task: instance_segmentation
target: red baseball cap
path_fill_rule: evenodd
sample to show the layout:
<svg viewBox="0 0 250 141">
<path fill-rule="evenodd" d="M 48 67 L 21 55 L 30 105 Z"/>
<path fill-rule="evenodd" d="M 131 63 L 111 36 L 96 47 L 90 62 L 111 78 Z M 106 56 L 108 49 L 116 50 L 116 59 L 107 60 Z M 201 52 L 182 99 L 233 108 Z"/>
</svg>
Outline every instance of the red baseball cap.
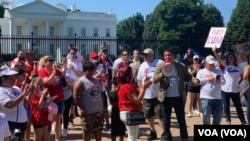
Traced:
<svg viewBox="0 0 250 141">
<path fill-rule="evenodd" d="M 95 52 L 91 52 L 89 55 L 89 58 L 94 58 L 98 56 L 99 55 Z"/>
</svg>

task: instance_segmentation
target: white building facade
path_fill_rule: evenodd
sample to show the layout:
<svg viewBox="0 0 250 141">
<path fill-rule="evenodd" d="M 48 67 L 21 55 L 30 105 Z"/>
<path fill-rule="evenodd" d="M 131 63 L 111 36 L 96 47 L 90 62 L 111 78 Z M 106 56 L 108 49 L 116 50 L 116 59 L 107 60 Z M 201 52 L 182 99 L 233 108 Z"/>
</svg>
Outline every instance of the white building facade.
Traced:
<svg viewBox="0 0 250 141">
<path fill-rule="evenodd" d="M 74 37 L 75 35 L 83 37 L 92 37 L 96 38 L 101 37 L 116 37 L 116 26 L 117 22 L 116 15 L 112 13 L 83 12 L 76 9 L 76 4 L 72 4 L 70 10 L 62 3 L 57 3 L 52 5 L 45 2 L 41 0 L 35 0 L 29 3 L 25 4 L 15 4 L 10 0 L 1 0 L 1 4 L 4 6 L 5 10 L 4 18 L 0 20 L 0 27 L 2 35 L 31 35 L 32 32 L 34 36 L 44 35 L 47 37 L 59 36 L 70 37 Z M 48 43 L 44 45 L 39 45 L 39 40 L 38 42 L 35 48 L 31 48 L 35 51 L 40 49 L 44 49 L 48 52 L 51 52 L 51 48 L 56 53 L 60 49 L 59 53 L 67 51 L 67 47 L 62 47 L 56 44 Z M 1 44 L 1 49 L 2 53 L 6 52 L 11 53 L 16 52 L 21 49 L 23 49 L 22 43 L 14 44 L 9 41 L 10 50 L 7 50 L 2 47 L 6 45 Z M 89 50 L 84 50 L 84 52 L 89 52 L 95 48 L 99 47 L 102 41 L 98 42 L 100 43 L 92 44 Z M 79 44 L 80 49 L 91 45 L 85 44 Z M 114 43 L 107 43 L 107 46 L 111 47 L 117 45 Z M 30 44 L 26 45 L 29 49 Z M 116 50 L 111 49 L 114 51 L 113 53 L 115 54 Z"/>
</svg>

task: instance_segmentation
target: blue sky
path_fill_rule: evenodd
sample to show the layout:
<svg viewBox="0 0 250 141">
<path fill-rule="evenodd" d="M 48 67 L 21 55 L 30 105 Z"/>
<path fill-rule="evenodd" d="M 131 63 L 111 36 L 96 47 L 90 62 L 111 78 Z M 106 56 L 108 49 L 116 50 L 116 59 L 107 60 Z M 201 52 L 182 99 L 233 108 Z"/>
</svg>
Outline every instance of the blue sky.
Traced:
<svg viewBox="0 0 250 141">
<path fill-rule="evenodd" d="M 117 15 L 117 20 L 119 21 L 125 18 L 132 16 L 138 12 L 145 16 L 150 13 L 153 12 L 154 8 L 159 4 L 161 0 L 42 0 L 50 4 L 59 3 L 63 3 L 69 8 L 71 7 L 72 3 L 76 3 L 76 8 L 86 12 L 109 12 L 111 9 L 113 13 Z M 225 22 L 226 23 L 229 21 L 232 13 L 232 10 L 236 7 L 237 1 L 238 0 L 204 0 L 206 4 L 207 3 L 213 3 L 221 12 Z M 14 3 L 20 3 L 22 4 L 27 3 L 32 1 L 34 0 L 13 0 Z"/>
</svg>

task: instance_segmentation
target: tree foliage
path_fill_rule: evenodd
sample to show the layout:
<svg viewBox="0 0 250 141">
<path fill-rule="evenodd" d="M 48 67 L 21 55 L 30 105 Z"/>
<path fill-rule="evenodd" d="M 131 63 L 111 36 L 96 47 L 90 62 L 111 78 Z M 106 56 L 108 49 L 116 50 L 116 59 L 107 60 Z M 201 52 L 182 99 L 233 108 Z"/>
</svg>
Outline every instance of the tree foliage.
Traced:
<svg viewBox="0 0 250 141">
<path fill-rule="evenodd" d="M 138 49 L 141 45 L 140 41 L 142 40 L 142 36 L 144 29 L 144 17 L 140 14 L 142 13 L 135 13 L 137 14 L 133 16 L 123 20 L 124 21 L 119 22 L 117 26 L 117 36 L 120 38 L 129 40 L 131 42 L 125 42 L 120 44 L 122 47 L 122 49 L 130 49 L 128 50 Z"/>
<path fill-rule="evenodd" d="M 140 26 L 134 26 L 133 21 L 139 22 L 135 19 L 139 19 L 142 20 L 142 16 L 138 15 L 121 21 L 118 25 L 118 37 L 129 38 L 134 38 L 143 39 L 144 41 L 140 47 L 155 47 L 156 54 L 162 54 L 162 51 L 167 48 L 170 48 L 176 51 L 176 53 L 183 54 L 188 47 L 194 48 L 202 54 L 206 55 L 210 52 L 204 49 L 204 45 L 211 27 L 223 27 L 224 25 L 222 16 L 220 12 L 214 5 L 210 4 L 204 4 L 204 0 L 162 0 L 155 8 L 153 12 L 147 15 L 144 23 L 144 27 L 139 23 Z M 140 27 L 139 29 L 144 29 L 142 34 L 142 30 L 138 30 L 141 32 L 136 32 L 138 27 Z M 132 47 L 138 47 L 139 42 L 137 45 Z"/>
<path fill-rule="evenodd" d="M 235 43 L 242 43 L 250 40 L 250 1 L 248 0 L 238 0 L 238 2 L 236 8 L 234 9 L 232 14 L 230 20 L 227 25 L 227 30 L 225 38 L 224 47 L 228 50 L 233 50 L 233 45 L 234 47 Z"/>
<path fill-rule="evenodd" d="M 192 47 L 200 52 L 204 52 L 204 45 L 210 29 L 213 26 L 224 26 L 223 19 L 220 12 L 216 7 L 211 4 L 205 5 L 202 0 L 162 0 L 160 4 L 156 7 L 152 15 L 157 15 L 157 19 L 152 21 L 153 17 L 148 16 L 145 22 L 146 23 L 151 21 L 159 22 L 158 27 L 153 27 L 152 24 L 147 24 L 150 25 L 145 27 L 144 37 L 150 37 L 150 34 L 156 34 L 149 31 L 158 31 L 157 39 L 162 40 L 168 40 L 168 42 L 162 43 L 157 47 L 162 51 L 165 48 L 172 48 L 178 53 L 182 54 L 188 47 Z M 146 29 L 149 28 L 150 30 Z M 153 29 L 150 28 L 157 28 Z"/>
<path fill-rule="evenodd" d="M 3 5 L 0 5 L 0 18 L 3 18 L 4 16 L 4 9 Z"/>
</svg>

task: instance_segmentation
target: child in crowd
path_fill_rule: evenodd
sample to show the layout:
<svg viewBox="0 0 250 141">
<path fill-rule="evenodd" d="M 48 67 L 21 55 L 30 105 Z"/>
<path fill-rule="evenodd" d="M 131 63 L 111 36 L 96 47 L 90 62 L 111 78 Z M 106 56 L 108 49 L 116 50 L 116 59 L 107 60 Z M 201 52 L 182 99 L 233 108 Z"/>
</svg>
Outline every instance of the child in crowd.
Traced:
<svg viewBox="0 0 250 141">
<path fill-rule="evenodd" d="M 51 101 L 51 99 L 47 91 L 47 87 L 45 90 L 43 87 L 42 79 L 40 77 L 36 76 L 32 79 L 34 79 L 35 93 L 32 99 L 30 104 L 32 116 L 31 118 L 32 124 L 34 128 L 34 140 L 37 141 L 48 141 L 50 140 L 51 122 L 48 118 L 49 114 L 48 109 L 49 104 Z"/>
</svg>

